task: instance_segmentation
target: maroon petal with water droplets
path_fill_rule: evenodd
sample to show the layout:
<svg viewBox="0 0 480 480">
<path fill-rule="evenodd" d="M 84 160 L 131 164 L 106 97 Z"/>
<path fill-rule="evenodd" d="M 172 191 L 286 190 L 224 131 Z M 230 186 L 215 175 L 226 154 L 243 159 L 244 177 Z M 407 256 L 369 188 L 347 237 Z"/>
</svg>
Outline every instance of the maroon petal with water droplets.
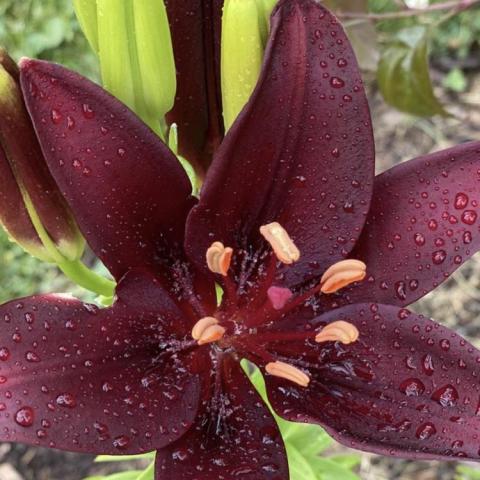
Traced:
<svg viewBox="0 0 480 480">
<path fill-rule="evenodd" d="M 179 152 L 193 164 L 198 174 L 203 178 L 211 162 L 213 153 L 220 143 L 224 134 L 221 102 L 220 79 L 221 14 L 224 0 L 166 0 L 165 4 L 169 16 L 177 75 L 177 89 L 174 107 L 167 115 L 167 122 L 178 124 L 179 142 Z"/>
<path fill-rule="evenodd" d="M 318 345 L 311 341 L 270 342 L 269 349 L 303 370 L 311 376 L 309 388 L 302 388 L 290 382 L 266 375 L 268 395 L 272 405 L 278 414 L 290 420 L 321 424 L 335 438 L 349 447 L 398 457 L 451 459 L 462 457 L 476 460 L 480 458 L 480 383 L 480 352 L 454 332 L 432 321 L 396 306 L 369 304 L 356 304 L 333 311 L 307 322 L 309 329 L 316 329 L 332 321 L 343 319 L 357 326 L 360 332 L 359 340 L 351 345 L 330 342 Z"/>
<path fill-rule="evenodd" d="M 479 220 L 480 208 L 480 142 L 461 145 L 412 160 L 391 169 L 376 178 L 371 210 L 363 233 L 352 255 L 364 261 L 367 266 L 367 279 L 361 284 L 350 289 L 346 294 L 351 302 L 374 301 L 405 306 L 417 300 L 440 284 L 480 248 Z"/>
<path fill-rule="evenodd" d="M 157 257 L 166 256 L 172 245 L 182 243 L 185 217 L 192 204 L 190 182 L 175 157 L 149 128 L 145 125 L 126 107 L 100 87 L 83 77 L 58 65 L 36 60 L 22 60 L 21 65 L 21 80 L 27 106 L 36 129 L 48 166 L 74 213 L 82 231 L 93 249 L 117 278 L 134 266 L 155 267 Z"/>
<path fill-rule="evenodd" d="M 289 478 L 285 449 L 277 426 L 274 419 L 242 370 L 239 363 L 231 357 L 224 357 L 222 364 L 223 376 L 222 392 L 218 392 L 213 399 L 209 409 L 203 418 L 197 421 L 197 425 L 193 428 L 177 442 L 164 449 L 157 452 L 156 467 L 156 478 L 163 480 L 182 480 L 191 479 L 200 480 L 241 478 L 247 480 L 284 480 Z"/>
<path fill-rule="evenodd" d="M 50 295 L 29 298 L 8 303 L 0 307 L 0 440 L 19 442 L 81 452 L 119 454 L 144 452 L 163 447 L 176 440 L 190 428 L 197 414 L 200 392 L 199 376 L 189 373 L 189 357 L 178 355 L 174 359 L 163 353 L 159 345 L 169 339 L 168 324 L 163 323 L 155 316 L 132 311 L 119 302 L 111 309 L 101 310 L 73 299 Z"/>
<path fill-rule="evenodd" d="M 302 252 L 300 261 L 285 271 L 287 284 L 294 284 L 322 273 L 329 265 L 347 255 L 360 233 L 369 207 L 373 177 L 374 153 L 369 111 L 355 57 L 342 27 L 326 9 L 312 0 L 280 1 L 272 16 L 271 33 L 260 80 L 252 97 L 224 140 L 208 173 L 199 203 L 188 218 L 187 245 L 193 258 L 205 268 L 205 252 L 213 241 L 220 241 L 231 247 L 246 249 L 248 244 L 258 249 L 265 245 L 257 229 L 262 225 L 274 221 L 281 222 Z"/>
</svg>

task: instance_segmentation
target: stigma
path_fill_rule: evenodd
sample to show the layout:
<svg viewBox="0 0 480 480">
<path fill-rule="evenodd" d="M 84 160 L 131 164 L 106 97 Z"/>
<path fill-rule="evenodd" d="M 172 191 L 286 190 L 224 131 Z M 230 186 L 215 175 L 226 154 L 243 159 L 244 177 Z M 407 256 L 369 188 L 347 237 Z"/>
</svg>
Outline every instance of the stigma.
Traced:
<svg viewBox="0 0 480 480">
<path fill-rule="evenodd" d="M 300 252 L 286 230 L 277 222 L 274 222 L 260 227 L 260 233 L 271 246 L 278 259 L 283 263 L 289 265 L 299 260 L 300 256 Z"/>
</svg>

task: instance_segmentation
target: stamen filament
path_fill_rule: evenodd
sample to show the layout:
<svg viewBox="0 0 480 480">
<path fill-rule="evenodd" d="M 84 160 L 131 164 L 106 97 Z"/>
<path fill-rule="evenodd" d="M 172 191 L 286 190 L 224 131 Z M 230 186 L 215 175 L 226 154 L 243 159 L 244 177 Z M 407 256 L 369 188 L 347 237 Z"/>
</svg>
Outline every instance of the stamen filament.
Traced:
<svg viewBox="0 0 480 480">
<path fill-rule="evenodd" d="M 291 264 L 299 260 L 300 256 L 300 252 L 286 230 L 277 222 L 274 222 L 260 227 L 260 232 L 261 234 L 271 246 L 275 254 L 280 261 L 285 264 Z"/>
<path fill-rule="evenodd" d="M 265 367 L 266 372 L 273 376 L 285 379 L 297 384 L 303 387 L 308 387 L 310 380 L 309 376 L 299 369 L 287 363 L 279 361 L 268 363 Z"/>
</svg>

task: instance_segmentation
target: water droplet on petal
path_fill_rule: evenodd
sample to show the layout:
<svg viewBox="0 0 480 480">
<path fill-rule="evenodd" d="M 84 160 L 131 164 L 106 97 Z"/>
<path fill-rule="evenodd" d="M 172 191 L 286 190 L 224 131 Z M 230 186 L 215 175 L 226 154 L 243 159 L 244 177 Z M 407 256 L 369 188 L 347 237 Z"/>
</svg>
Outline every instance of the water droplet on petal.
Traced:
<svg viewBox="0 0 480 480">
<path fill-rule="evenodd" d="M 416 436 L 421 440 L 425 440 L 429 438 L 436 433 L 436 429 L 433 423 L 428 422 L 419 426 L 416 431 Z"/>
<path fill-rule="evenodd" d="M 23 427 L 29 427 L 33 425 L 35 416 L 34 414 L 34 410 L 30 407 L 26 406 L 21 408 L 16 412 L 15 416 L 15 420 L 17 424 Z"/>
</svg>

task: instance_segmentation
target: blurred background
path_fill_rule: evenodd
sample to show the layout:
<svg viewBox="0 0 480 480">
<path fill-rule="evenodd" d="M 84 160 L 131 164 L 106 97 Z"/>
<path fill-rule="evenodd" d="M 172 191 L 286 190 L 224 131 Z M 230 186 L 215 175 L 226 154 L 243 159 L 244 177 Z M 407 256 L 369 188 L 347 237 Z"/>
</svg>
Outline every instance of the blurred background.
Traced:
<svg viewBox="0 0 480 480">
<path fill-rule="evenodd" d="M 480 140 L 480 9 L 478 5 L 461 13 L 456 9 L 463 2 L 437 2 L 425 0 L 331 0 L 326 2 L 337 11 L 348 31 L 358 55 L 364 73 L 374 124 L 379 172 L 407 159 L 469 140 Z M 70 2 L 62 0 L 0 0 L 0 42 L 14 58 L 29 56 L 57 61 L 97 81 L 99 77 L 98 63 L 82 34 Z M 93 464 L 93 457 L 0 443 L 0 480 L 80 480 L 87 476 L 104 474 L 133 466 L 129 464 Z M 480 348 L 480 258 L 476 256 L 430 296 L 413 306 L 414 310 L 430 316 L 454 329 Z M 56 268 L 40 262 L 25 254 L 0 231 L 0 303 L 16 297 L 49 291 L 73 291 L 78 296 L 86 299 L 84 291 L 69 284 Z M 351 462 L 355 478 L 366 480 L 467 480 L 480 479 L 479 467 L 459 463 L 405 461 L 364 454 L 360 454 Z M 450 8 L 389 19 L 390 12 L 403 12 L 410 8 L 429 8 L 439 3 Z M 405 59 L 393 77 L 388 63 L 394 52 Z M 332 443 L 324 450 L 325 455 L 354 453 Z M 393 82 L 401 76 L 405 83 L 399 87 L 408 93 L 407 100 L 400 100 Z M 343 478 L 320 476 L 322 480 Z M 408 90 L 416 82 L 416 89 Z"/>
</svg>

